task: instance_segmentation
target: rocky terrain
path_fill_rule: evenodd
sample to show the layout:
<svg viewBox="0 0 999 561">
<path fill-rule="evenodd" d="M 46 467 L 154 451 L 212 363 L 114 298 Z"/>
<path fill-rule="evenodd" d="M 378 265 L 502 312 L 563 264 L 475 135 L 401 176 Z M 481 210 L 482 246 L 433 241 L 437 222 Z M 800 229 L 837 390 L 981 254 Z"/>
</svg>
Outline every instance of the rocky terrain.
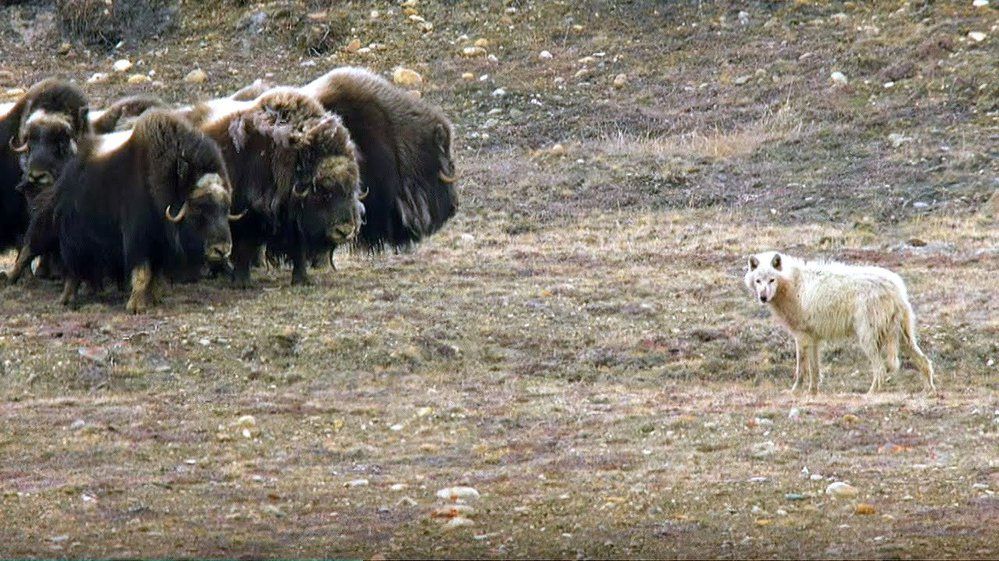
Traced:
<svg viewBox="0 0 999 561">
<path fill-rule="evenodd" d="M 258 78 L 299 85 L 338 65 L 368 66 L 443 108 L 455 124 L 462 208 L 449 226 L 412 252 L 372 256 L 345 252 L 308 287 L 289 287 L 287 271 L 259 271 L 254 291 L 236 291 L 222 280 L 172 288 L 164 305 L 141 317 L 121 313 L 124 296 L 112 291 L 70 312 L 57 304 L 59 285 L 41 281 L 0 291 L 0 557 L 685 557 L 997 557 L 999 508 L 999 226 L 999 12 L 994 1 L 774 2 L 500 2 L 136 1 L 60 0 L 0 4 L 0 103 L 13 100 L 35 80 L 58 74 L 81 82 L 99 106 L 127 93 L 152 93 L 179 104 L 228 94 Z M 827 349 L 822 394 L 787 395 L 795 358 L 792 341 L 741 288 L 745 255 L 766 249 L 891 267 L 909 283 L 924 348 L 936 365 L 940 391 L 926 395 L 909 364 L 877 397 L 863 396 L 870 382 L 865 359 L 849 344 Z"/>
</svg>

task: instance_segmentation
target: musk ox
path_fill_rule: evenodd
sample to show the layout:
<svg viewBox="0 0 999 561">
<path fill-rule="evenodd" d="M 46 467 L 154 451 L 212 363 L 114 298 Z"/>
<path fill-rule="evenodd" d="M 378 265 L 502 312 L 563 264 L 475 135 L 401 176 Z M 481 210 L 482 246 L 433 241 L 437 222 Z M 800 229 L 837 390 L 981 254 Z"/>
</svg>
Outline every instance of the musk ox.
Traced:
<svg viewBox="0 0 999 561">
<path fill-rule="evenodd" d="M 744 283 L 762 304 L 768 305 L 782 324 L 793 334 L 796 344 L 797 364 L 792 391 L 796 390 L 803 374 L 809 391 L 816 393 L 821 379 L 819 361 L 820 347 L 823 342 L 855 338 L 871 363 L 873 374 L 869 394 L 882 386 L 886 372 L 895 373 L 900 369 L 899 342 L 920 370 L 927 390 L 935 389 L 932 365 L 917 344 L 915 318 L 903 280 L 896 274 L 880 267 L 854 266 L 831 262 L 806 262 L 774 251 L 750 256 Z"/>
<path fill-rule="evenodd" d="M 33 85 L 15 104 L 0 108 L 0 251 L 19 247 L 29 221 L 28 207 L 22 192 L 26 184 L 22 180 L 38 182 L 42 186 L 52 184 L 57 177 L 46 171 L 35 172 L 29 167 L 26 175 L 22 169 L 28 136 L 34 138 L 34 160 L 41 163 L 56 159 L 67 159 L 75 154 L 81 137 L 91 132 L 87 119 L 88 105 L 87 98 L 77 86 L 60 79 L 50 78 Z"/>
<path fill-rule="evenodd" d="M 95 134 L 106 134 L 114 132 L 123 122 L 126 128 L 133 126 L 136 119 L 148 110 L 158 108 L 166 108 L 167 104 L 157 97 L 144 94 L 139 94 L 119 99 L 103 110 L 93 110 L 89 112 L 88 119 Z"/>
<path fill-rule="evenodd" d="M 297 90 L 316 99 L 329 111 L 339 115 L 350 133 L 357 149 L 362 189 L 370 193 L 365 202 L 367 216 L 358 236 L 358 244 L 372 251 L 379 251 L 389 247 L 397 249 L 407 248 L 440 229 L 453 215 L 457 209 L 456 171 L 452 151 L 453 128 L 441 110 L 411 95 L 366 69 L 347 67 L 334 70 Z M 229 100 L 250 100 L 266 91 L 268 86 L 259 80 L 230 96 Z"/>
<path fill-rule="evenodd" d="M 265 245 L 272 261 L 289 261 L 292 265 L 292 284 L 308 283 L 307 266 L 316 257 L 352 240 L 362 222 L 365 207 L 360 203 L 359 176 L 355 151 L 349 134 L 338 117 L 327 112 L 313 99 L 289 89 L 271 90 L 250 103 L 221 100 L 183 111 L 202 131 L 219 144 L 232 182 L 235 208 L 247 209 L 247 215 L 233 226 L 235 281 L 238 286 L 248 286 L 251 266 L 256 262 L 261 247 Z"/>
<path fill-rule="evenodd" d="M 372 250 L 380 250 L 386 247 L 405 248 L 436 232 L 453 216 L 457 207 L 456 170 L 452 153 L 453 128 L 441 110 L 411 95 L 366 69 L 348 67 L 334 70 L 299 89 L 317 100 L 328 110 L 340 116 L 356 144 L 359 155 L 362 188 L 371 193 L 365 201 L 367 216 L 359 235 L 359 243 Z"/>
<path fill-rule="evenodd" d="M 53 218 L 65 271 L 65 284 L 61 299 L 64 304 L 73 304 L 81 281 L 100 288 L 106 278 L 130 282 L 131 292 L 125 310 L 135 313 L 143 312 L 154 303 L 155 286 L 184 249 L 180 241 L 180 226 L 184 226 L 201 240 L 199 251 L 209 263 L 227 260 L 231 250 L 229 221 L 238 218 L 229 213 L 231 196 L 228 175 L 218 147 L 212 140 L 182 119 L 162 111 L 151 111 L 142 116 L 132 130 L 99 137 L 81 148 L 80 153 L 67 166 L 55 186 Z"/>
</svg>

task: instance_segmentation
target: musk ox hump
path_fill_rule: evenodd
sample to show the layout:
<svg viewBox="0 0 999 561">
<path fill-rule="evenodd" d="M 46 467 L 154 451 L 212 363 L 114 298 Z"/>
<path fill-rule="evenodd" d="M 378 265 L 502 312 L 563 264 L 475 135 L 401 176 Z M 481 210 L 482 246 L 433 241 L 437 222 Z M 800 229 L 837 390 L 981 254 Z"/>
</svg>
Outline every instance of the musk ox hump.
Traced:
<svg viewBox="0 0 999 561">
<path fill-rule="evenodd" d="M 254 125 L 261 133 L 269 136 L 281 147 L 308 144 L 309 132 L 326 113 L 320 104 L 314 99 L 304 95 L 291 88 L 277 88 L 260 96 L 256 101 L 257 109 L 254 116 Z"/>
<path fill-rule="evenodd" d="M 129 141 L 133 135 L 133 130 L 127 130 L 98 136 L 95 145 L 93 155 L 96 157 L 105 157 L 117 151 Z"/>
</svg>

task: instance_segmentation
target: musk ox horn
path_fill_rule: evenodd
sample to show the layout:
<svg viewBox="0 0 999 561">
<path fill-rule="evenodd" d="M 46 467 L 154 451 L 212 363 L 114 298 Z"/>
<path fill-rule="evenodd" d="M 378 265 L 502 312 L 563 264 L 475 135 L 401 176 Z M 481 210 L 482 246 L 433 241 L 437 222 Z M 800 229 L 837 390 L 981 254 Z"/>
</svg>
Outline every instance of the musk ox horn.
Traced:
<svg viewBox="0 0 999 561">
<path fill-rule="evenodd" d="M 310 193 L 312 189 L 311 187 L 308 187 L 302 191 L 298 190 L 297 186 L 292 186 L 292 193 L 295 197 L 299 198 L 303 198 L 307 197 Z"/>
<path fill-rule="evenodd" d="M 25 143 L 20 146 L 14 146 L 15 137 L 11 137 L 8 144 L 11 150 L 16 153 L 24 153 L 29 150 L 29 146 Z"/>
<path fill-rule="evenodd" d="M 228 220 L 232 222 L 233 222 L 237 221 L 241 219 L 247 214 L 249 209 L 247 208 L 242 212 L 238 214 L 229 214 L 228 216 Z"/>
<path fill-rule="evenodd" d="M 165 218 L 169 221 L 173 223 L 177 223 L 181 222 L 184 218 L 187 212 L 188 208 L 188 203 L 185 201 L 181 208 L 176 215 L 171 215 L 171 206 L 173 205 L 168 205 L 165 210 Z"/>
<path fill-rule="evenodd" d="M 370 193 L 369 189 L 365 188 L 363 192 L 358 195 L 358 199 L 359 201 L 363 201 L 368 197 Z"/>
<path fill-rule="evenodd" d="M 458 179 L 457 172 L 453 175 L 447 175 L 443 170 L 439 170 L 438 176 L 442 182 L 449 184 L 455 183 Z"/>
</svg>

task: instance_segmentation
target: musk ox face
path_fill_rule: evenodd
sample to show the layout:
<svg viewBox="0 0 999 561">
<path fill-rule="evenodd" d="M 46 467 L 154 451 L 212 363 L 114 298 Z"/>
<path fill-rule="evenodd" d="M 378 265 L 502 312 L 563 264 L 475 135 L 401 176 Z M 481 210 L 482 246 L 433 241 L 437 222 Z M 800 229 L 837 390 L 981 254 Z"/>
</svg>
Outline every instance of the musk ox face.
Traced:
<svg viewBox="0 0 999 561">
<path fill-rule="evenodd" d="M 232 247 L 232 240 L 229 225 L 230 221 L 239 219 L 243 215 L 231 215 L 230 210 L 231 201 L 229 188 L 224 178 L 214 172 L 202 176 L 180 209 L 176 210 L 169 206 L 165 209 L 165 218 L 170 222 L 181 225 L 185 230 L 182 237 L 188 240 L 195 239 L 203 241 L 204 258 L 209 265 L 224 265 L 228 260 Z"/>
<path fill-rule="evenodd" d="M 327 116 L 310 129 L 301 143 L 293 181 L 292 196 L 293 204 L 297 206 L 298 220 L 307 238 L 315 244 L 338 246 L 353 240 L 363 223 L 364 210 L 359 189 L 359 171 L 354 148 L 347 131 L 336 116 Z"/>
<path fill-rule="evenodd" d="M 23 172 L 22 181 L 17 187 L 31 201 L 40 191 L 54 184 L 66 165 L 78 153 L 78 140 L 82 132 L 75 129 L 71 119 L 64 114 L 38 110 L 26 119 L 20 130 L 21 145 L 10 146 L 14 151 L 20 154 L 20 164 Z"/>
</svg>

